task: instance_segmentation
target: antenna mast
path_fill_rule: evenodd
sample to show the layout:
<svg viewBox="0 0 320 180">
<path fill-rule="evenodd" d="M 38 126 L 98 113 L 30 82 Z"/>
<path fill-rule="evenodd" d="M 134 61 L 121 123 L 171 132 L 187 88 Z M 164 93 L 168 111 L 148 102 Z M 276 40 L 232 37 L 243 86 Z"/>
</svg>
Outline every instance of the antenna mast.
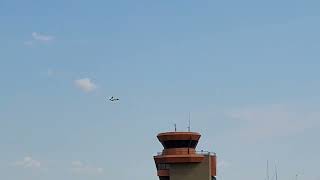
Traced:
<svg viewBox="0 0 320 180">
<path fill-rule="evenodd" d="M 188 132 L 192 131 L 191 130 L 191 113 L 189 111 L 189 115 L 188 126 Z"/>
<path fill-rule="evenodd" d="M 278 180 L 278 174 L 277 169 L 277 165 L 275 163 L 275 176 L 276 180 Z"/>
<path fill-rule="evenodd" d="M 267 180 L 271 180 L 269 178 L 269 164 L 267 159 L 267 173 L 266 171 L 267 175 Z"/>
</svg>

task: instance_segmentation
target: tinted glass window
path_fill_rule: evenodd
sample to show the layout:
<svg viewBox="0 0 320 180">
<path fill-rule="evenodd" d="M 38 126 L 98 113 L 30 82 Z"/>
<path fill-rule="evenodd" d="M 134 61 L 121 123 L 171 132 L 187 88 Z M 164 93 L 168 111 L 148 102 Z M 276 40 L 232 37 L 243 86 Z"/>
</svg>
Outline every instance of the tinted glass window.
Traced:
<svg viewBox="0 0 320 180">
<path fill-rule="evenodd" d="M 170 180 L 170 177 L 168 176 L 160 176 L 159 179 L 162 180 Z"/>
<path fill-rule="evenodd" d="M 170 141 L 166 141 L 162 142 L 163 145 L 165 149 L 174 148 L 185 148 L 183 147 L 187 148 L 189 147 L 190 148 L 195 148 L 198 142 L 199 141 L 191 140 L 168 140 Z"/>
<path fill-rule="evenodd" d="M 157 170 L 161 170 L 170 169 L 170 165 L 168 164 L 157 164 L 156 167 L 157 165 Z"/>
</svg>

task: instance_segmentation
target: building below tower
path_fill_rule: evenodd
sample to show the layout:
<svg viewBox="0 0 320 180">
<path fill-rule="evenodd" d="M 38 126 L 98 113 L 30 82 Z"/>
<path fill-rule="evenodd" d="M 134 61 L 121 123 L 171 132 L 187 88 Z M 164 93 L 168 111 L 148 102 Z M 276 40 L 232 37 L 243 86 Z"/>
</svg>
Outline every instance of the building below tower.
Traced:
<svg viewBox="0 0 320 180">
<path fill-rule="evenodd" d="M 154 156 L 154 160 L 156 165 L 157 170 L 157 174 L 160 180 L 215 180 L 216 174 L 216 167 L 217 163 L 216 159 L 216 155 L 217 154 L 203 151 L 197 152 L 196 147 L 201 136 L 199 133 L 193 132 L 168 132 L 164 133 L 160 133 L 157 137 L 163 146 L 164 147 L 163 151 L 156 156 Z"/>
</svg>

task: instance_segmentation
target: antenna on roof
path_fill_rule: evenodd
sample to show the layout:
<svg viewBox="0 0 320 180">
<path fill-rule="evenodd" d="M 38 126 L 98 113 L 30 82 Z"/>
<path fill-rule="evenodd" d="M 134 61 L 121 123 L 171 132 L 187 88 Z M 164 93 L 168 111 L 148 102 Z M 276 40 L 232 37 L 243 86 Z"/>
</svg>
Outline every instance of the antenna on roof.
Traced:
<svg viewBox="0 0 320 180">
<path fill-rule="evenodd" d="M 275 177 L 276 179 L 274 180 L 278 180 L 278 173 L 277 168 L 277 164 L 275 164 Z"/>
<path fill-rule="evenodd" d="M 174 125 L 175 133 L 177 131 L 177 127 L 175 123 Z"/>
<path fill-rule="evenodd" d="M 266 171 L 267 175 L 267 180 L 271 180 L 269 178 L 269 163 L 267 159 L 267 173 Z"/>
<path fill-rule="evenodd" d="M 191 115 L 189 111 L 189 113 L 188 126 L 188 132 L 190 132 L 191 128 Z"/>
</svg>

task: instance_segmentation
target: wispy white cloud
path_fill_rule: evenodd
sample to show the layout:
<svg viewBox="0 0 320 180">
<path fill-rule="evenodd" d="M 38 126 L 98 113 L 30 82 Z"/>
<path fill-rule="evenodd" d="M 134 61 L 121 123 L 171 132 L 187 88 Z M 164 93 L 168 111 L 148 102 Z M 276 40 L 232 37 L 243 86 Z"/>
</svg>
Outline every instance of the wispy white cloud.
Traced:
<svg viewBox="0 0 320 180">
<path fill-rule="evenodd" d="M 54 75 L 54 71 L 52 69 L 48 69 L 47 71 L 47 75 L 50 77 Z"/>
<path fill-rule="evenodd" d="M 50 41 L 54 40 L 54 37 L 50 35 L 46 35 L 35 32 L 33 32 L 32 35 L 33 39 L 37 41 L 47 42 Z"/>
<path fill-rule="evenodd" d="M 55 38 L 55 37 L 51 35 L 47 35 L 41 34 L 37 32 L 32 32 L 31 35 L 32 36 L 32 40 L 25 41 L 24 44 L 24 45 L 28 46 L 32 46 L 36 44 L 38 42 L 47 43 L 54 40 Z"/>
<path fill-rule="evenodd" d="M 87 92 L 91 92 L 93 91 L 97 88 L 96 84 L 93 83 L 90 78 L 83 78 L 81 79 L 75 80 L 74 82 L 75 86 L 83 91 L 89 93 Z"/>
<path fill-rule="evenodd" d="M 98 167 L 90 166 L 80 161 L 74 161 L 71 163 L 71 167 L 72 173 L 80 175 L 100 175 L 104 173 L 104 169 L 100 167 Z"/>
<path fill-rule="evenodd" d="M 14 165 L 19 167 L 28 168 L 40 168 L 41 166 L 41 165 L 40 161 L 36 160 L 29 156 L 25 156 L 23 160 L 15 162 Z"/>
<path fill-rule="evenodd" d="M 26 41 L 25 40 L 24 45 L 28 46 L 32 46 L 33 45 L 33 41 Z"/>
<path fill-rule="evenodd" d="M 242 138 L 248 140 L 268 139 L 275 137 L 286 137 L 295 135 L 303 132 L 309 129 L 320 125 L 320 121 L 318 120 L 320 117 L 320 113 L 318 112 L 304 111 L 299 108 L 296 108 L 283 105 L 276 104 L 274 105 L 270 105 L 257 107 L 241 108 L 228 113 L 228 116 L 235 120 L 237 120 L 239 125 L 239 131 L 235 133 Z"/>
</svg>

